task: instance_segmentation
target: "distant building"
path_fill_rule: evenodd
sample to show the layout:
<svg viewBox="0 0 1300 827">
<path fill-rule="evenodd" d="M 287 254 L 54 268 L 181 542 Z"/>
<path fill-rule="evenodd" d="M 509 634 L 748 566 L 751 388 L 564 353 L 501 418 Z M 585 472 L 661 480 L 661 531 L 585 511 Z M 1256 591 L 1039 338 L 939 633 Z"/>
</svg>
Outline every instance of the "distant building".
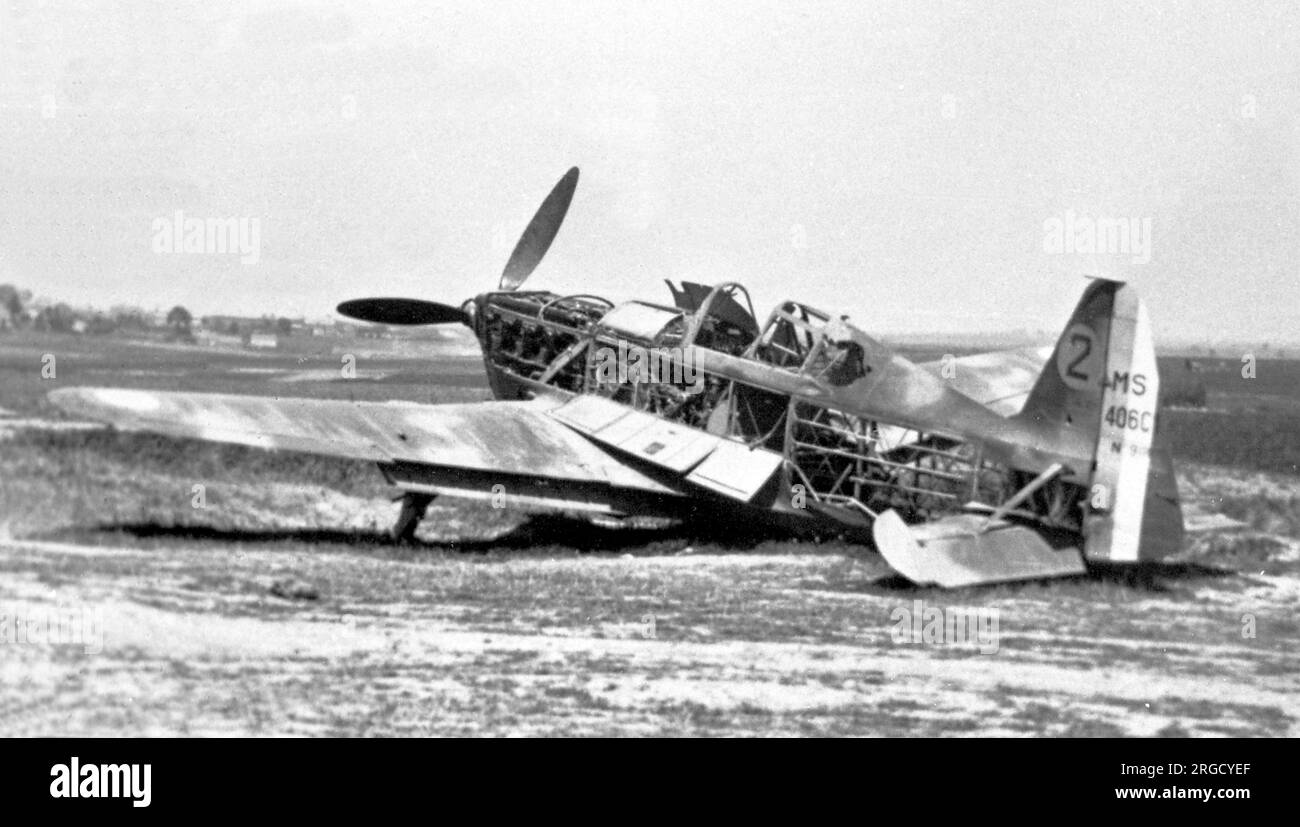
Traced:
<svg viewBox="0 0 1300 827">
<path fill-rule="evenodd" d="M 277 349 L 279 345 L 277 334 L 259 332 L 250 334 L 248 338 L 248 343 L 249 347 L 257 349 Z"/>
<path fill-rule="evenodd" d="M 240 347 L 243 343 L 238 335 L 221 333 L 210 330 L 199 329 L 195 334 L 196 341 L 201 345 L 212 347 L 220 346 L 231 347 Z"/>
<path fill-rule="evenodd" d="M 205 329 L 218 333 L 236 335 L 258 329 L 264 326 L 264 320 L 258 318 L 221 315 L 211 315 L 200 318 L 200 325 Z"/>
</svg>

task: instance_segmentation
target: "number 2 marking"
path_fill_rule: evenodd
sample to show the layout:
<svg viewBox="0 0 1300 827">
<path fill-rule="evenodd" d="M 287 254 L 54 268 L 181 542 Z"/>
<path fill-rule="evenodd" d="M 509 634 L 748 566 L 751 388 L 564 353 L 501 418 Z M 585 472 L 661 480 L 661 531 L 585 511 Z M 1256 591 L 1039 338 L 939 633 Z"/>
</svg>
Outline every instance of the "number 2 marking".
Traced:
<svg viewBox="0 0 1300 827">
<path fill-rule="evenodd" d="M 1082 323 L 1076 323 L 1067 330 L 1058 346 L 1056 357 L 1057 370 L 1063 383 L 1073 390 L 1087 391 L 1092 389 L 1092 375 L 1102 368 L 1098 358 L 1099 354 L 1094 355 L 1096 334 L 1091 327 Z"/>
<path fill-rule="evenodd" d="M 1071 336 L 1070 341 L 1072 345 L 1081 346 L 1081 351 L 1072 361 L 1068 363 L 1066 373 L 1068 378 L 1074 379 L 1085 383 L 1089 381 L 1089 374 L 1078 372 L 1077 367 L 1087 359 L 1091 352 L 1092 346 L 1092 341 L 1091 337 L 1081 333 L 1076 333 Z"/>
</svg>

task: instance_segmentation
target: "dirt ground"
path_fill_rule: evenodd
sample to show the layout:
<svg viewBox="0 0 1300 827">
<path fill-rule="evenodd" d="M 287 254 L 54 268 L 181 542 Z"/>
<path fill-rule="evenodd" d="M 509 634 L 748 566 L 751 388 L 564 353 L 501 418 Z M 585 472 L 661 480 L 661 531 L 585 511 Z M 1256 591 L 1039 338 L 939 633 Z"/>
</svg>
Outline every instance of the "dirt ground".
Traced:
<svg viewBox="0 0 1300 827">
<path fill-rule="evenodd" d="M 90 430 L 57 420 L 40 402 L 45 389 L 14 356 L 15 379 L 0 398 L 0 530 L 0 735 L 1300 735 L 1300 477 L 1184 464 L 1179 483 L 1189 507 L 1243 521 L 1248 527 L 1198 534 L 1182 558 L 1145 573 L 1099 569 L 1084 577 L 944 592 L 901 583 L 869 549 L 839 541 L 795 541 L 722 525 L 712 529 L 611 527 L 438 500 L 413 546 L 393 546 L 384 536 L 398 509 L 376 471 L 368 466 Z M 959 639 L 927 633 L 935 613 L 944 619 L 979 615 L 984 633 Z M 188 356 L 176 371 L 196 386 L 217 384 L 201 370 L 220 370 L 234 384 L 238 360 L 201 365 Z M 102 375 L 73 363 L 73 381 L 106 384 L 122 367 L 105 361 Z M 273 372 L 316 370 L 318 365 L 293 358 Z M 462 399 L 482 392 L 469 384 L 452 388 Z"/>
<path fill-rule="evenodd" d="M 111 528 L 68 527 L 59 538 L 0 540 L 0 606 L 11 621 L 66 613 L 82 634 L 0 643 L 0 731 L 12 735 L 576 735 L 681 734 L 1028 735 L 1298 735 L 1300 543 L 1255 531 L 1200 541 L 1200 559 L 1164 567 L 1149 580 L 1102 572 L 1074 580 L 945 592 L 912 588 L 891 577 L 874 554 L 851 546 L 656 535 L 437 504 L 416 548 L 389 546 L 378 533 L 397 508 L 388 500 L 264 482 L 216 510 L 273 503 L 295 518 L 249 512 L 245 528 L 226 511 L 178 525 L 120 521 Z M 997 637 L 944 642 L 899 637 L 899 611 L 995 609 Z M 580 535 L 588 552 L 564 545 Z"/>
</svg>

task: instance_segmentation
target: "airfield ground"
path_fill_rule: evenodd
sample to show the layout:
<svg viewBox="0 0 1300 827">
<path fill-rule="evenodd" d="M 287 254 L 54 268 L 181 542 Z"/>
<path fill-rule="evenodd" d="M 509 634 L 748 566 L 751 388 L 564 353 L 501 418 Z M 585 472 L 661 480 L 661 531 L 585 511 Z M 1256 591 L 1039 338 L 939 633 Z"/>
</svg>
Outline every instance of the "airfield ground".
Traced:
<svg viewBox="0 0 1300 827">
<path fill-rule="evenodd" d="M 1212 389 L 1211 409 L 1236 411 L 1239 465 L 1211 464 L 1193 430 L 1181 429 L 1180 487 L 1190 505 L 1247 522 L 1249 529 L 1197 535 L 1182 558 L 1143 578 L 1106 570 L 1076 579 L 946 592 L 913 588 L 891 576 L 874 552 L 840 541 L 794 541 L 727 526 L 699 529 L 609 526 L 437 501 L 412 548 L 383 539 L 398 509 L 374 468 L 365 465 L 83 428 L 65 420 L 43 400 L 54 387 L 91 384 L 270 394 L 455 402 L 488 397 L 474 355 L 440 346 L 306 341 L 289 352 L 257 353 L 26 334 L 0 337 L 0 625 L 0 708 L 0 735 L 430 734 L 1299 735 L 1300 726 L 1300 477 L 1279 464 L 1298 436 L 1240 424 L 1290 410 L 1300 387 L 1252 385 L 1252 394 Z M 997 644 L 895 641 L 896 612 L 917 608 L 997 610 Z M 16 621 L 46 618 L 53 609 L 81 619 L 92 646 L 6 639 Z M 340 352 L 358 352 L 356 380 L 338 376 Z M 46 354 L 56 355 L 57 377 L 40 378 Z M 195 484 L 204 485 L 206 508 L 194 508 Z"/>
</svg>

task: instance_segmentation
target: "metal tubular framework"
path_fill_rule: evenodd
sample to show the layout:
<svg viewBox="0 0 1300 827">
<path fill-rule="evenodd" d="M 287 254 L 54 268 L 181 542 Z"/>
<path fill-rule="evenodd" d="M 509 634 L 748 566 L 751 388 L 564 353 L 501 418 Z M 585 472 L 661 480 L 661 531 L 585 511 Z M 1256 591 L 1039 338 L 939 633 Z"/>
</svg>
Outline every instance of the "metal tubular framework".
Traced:
<svg viewBox="0 0 1300 827">
<path fill-rule="evenodd" d="M 907 431 L 793 399 L 787 423 L 787 460 L 813 500 L 835 504 L 850 504 L 872 515 L 891 508 L 910 516 L 930 518 L 961 510 L 968 502 L 1000 503 L 1009 484 L 1006 470 L 984 460 L 978 447 L 939 436 Z"/>
<path fill-rule="evenodd" d="M 612 305 L 599 297 L 533 292 L 489 294 L 484 313 L 486 351 L 490 363 L 519 377 L 574 393 L 595 393 L 683 425 L 724 434 L 783 454 L 789 484 L 803 486 L 809 501 L 872 518 L 890 508 L 910 519 L 931 519 L 972 508 L 1074 531 L 1080 529 L 1079 503 L 1084 492 L 1053 477 L 1035 482 L 1021 473 L 987 460 L 980 446 L 940 434 L 922 433 L 811 403 L 698 368 L 698 385 L 689 389 L 683 382 L 682 346 L 700 326 L 683 314 L 668 322 L 656 336 L 624 344 L 647 348 L 658 363 L 658 382 L 600 375 L 593 356 L 600 347 L 618 348 L 620 337 L 600 324 Z M 817 375 L 833 369 L 844 352 L 826 346 L 821 333 L 829 319 L 825 313 L 788 301 L 776 309 L 755 337 L 724 343 L 725 350 L 794 373 Z"/>
</svg>

